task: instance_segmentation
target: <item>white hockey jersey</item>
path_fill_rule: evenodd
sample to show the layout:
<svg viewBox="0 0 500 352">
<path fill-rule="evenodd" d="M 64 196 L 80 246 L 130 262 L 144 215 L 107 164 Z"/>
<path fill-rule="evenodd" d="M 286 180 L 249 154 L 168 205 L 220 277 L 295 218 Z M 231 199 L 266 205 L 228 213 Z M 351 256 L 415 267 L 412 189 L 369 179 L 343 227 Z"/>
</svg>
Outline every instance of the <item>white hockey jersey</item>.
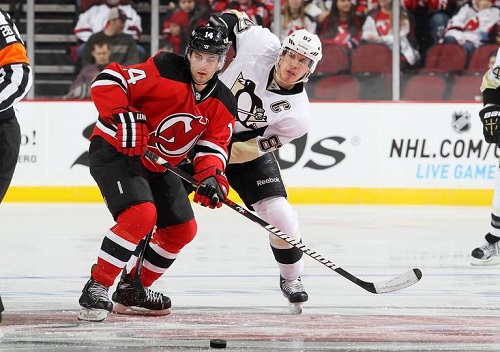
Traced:
<svg viewBox="0 0 500 352">
<path fill-rule="evenodd" d="M 302 83 L 297 83 L 292 90 L 282 90 L 273 79 L 274 66 L 277 60 L 281 44 L 278 38 L 266 28 L 254 25 L 244 13 L 234 27 L 234 32 L 236 36 L 236 56 L 227 69 L 219 77 L 235 96 L 238 104 L 238 114 L 233 135 L 233 143 L 229 163 L 240 163 L 253 160 L 267 152 L 272 152 L 295 139 L 307 133 L 310 122 L 310 109 L 308 97 Z"/>
<path fill-rule="evenodd" d="M 102 31 L 105 27 L 108 20 L 108 16 L 111 8 L 105 4 L 99 4 L 91 7 L 84 12 L 80 14 L 76 25 L 74 29 L 74 33 L 78 40 L 86 42 L 92 34 Z M 130 5 L 125 4 L 121 4 L 117 6 L 125 13 L 128 18 L 125 23 L 124 33 L 126 33 L 133 36 L 135 40 L 139 40 L 142 34 L 141 18 L 134 8 Z"/>
<path fill-rule="evenodd" d="M 481 45 L 483 37 L 496 25 L 500 22 L 500 9 L 496 7 L 485 8 L 479 11 L 474 8 L 471 3 L 465 3 L 459 10 L 449 21 L 445 31 L 444 36 L 453 36 L 461 44 L 466 41 L 472 43 L 477 47 Z"/>
</svg>

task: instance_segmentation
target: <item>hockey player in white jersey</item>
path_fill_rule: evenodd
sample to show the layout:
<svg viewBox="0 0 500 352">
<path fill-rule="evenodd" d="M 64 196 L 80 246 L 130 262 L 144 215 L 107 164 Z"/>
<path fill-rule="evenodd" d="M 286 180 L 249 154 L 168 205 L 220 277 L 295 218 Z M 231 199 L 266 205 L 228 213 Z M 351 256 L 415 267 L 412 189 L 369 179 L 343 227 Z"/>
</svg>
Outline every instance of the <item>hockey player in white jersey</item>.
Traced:
<svg viewBox="0 0 500 352">
<path fill-rule="evenodd" d="M 483 126 L 483 133 L 486 141 L 500 146 L 500 122 L 498 117 L 500 116 L 500 51 L 499 49 L 494 65 L 485 74 L 481 86 L 481 90 L 483 97 L 483 108 L 479 113 Z M 486 241 L 480 246 L 474 249 L 471 254 L 471 264 L 483 266 L 492 265 L 496 265 L 500 263 L 500 164 L 497 168 L 494 186 L 494 194 L 492 204 L 490 229 L 485 238 Z"/>
<path fill-rule="evenodd" d="M 233 10 L 220 16 L 213 16 L 209 22 L 215 25 L 223 25 L 228 27 L 230 40 L 235 48 L 236 56 L 220 78 L 231 90 L 238 102 L 238 118 L 233 134 L 231 153 L 226 173 L 229 183 L 249 208 L 256 211 L 259 216 L 299 242 L 301 238 L 296 212 L 287 200 L 287 193 L 278 163 L 273 152 L 284 145 L 307 133 L 310 122 L 310 111 L 309 100 L 303 85 L 315 69 L 322 56 L 321 42 L 317 36 L 305 30 L 299 30 L 286 37 L 281 45 L 277 37 L 266 28 L 255 25 L 246 14 Z M 279 267 L 280 277 L 279 283 L 283 294 L 289 301 L 293 313 L 301 313 L 303 303 L 309 299 L 301 281 L 304 268 L 301 251 L 270 233 L 269 238 L 272 251 Z"/>
</svg>

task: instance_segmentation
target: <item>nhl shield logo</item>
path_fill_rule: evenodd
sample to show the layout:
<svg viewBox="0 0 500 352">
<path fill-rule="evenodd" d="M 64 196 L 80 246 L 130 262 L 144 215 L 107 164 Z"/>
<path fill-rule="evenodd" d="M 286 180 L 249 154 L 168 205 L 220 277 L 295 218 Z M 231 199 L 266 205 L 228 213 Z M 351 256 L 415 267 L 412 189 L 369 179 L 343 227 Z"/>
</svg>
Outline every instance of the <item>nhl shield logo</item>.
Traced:
<svg viewBox="0 0 500 352">
<path fill-rule="evenodd" d="M 471 127 L 470 122 L 471 124 L 471 117 L 469 112 L 465 112 L 459 111 L 461 112 L 454 112 L 452 118 L 452 126 L 454 130 L 458 133 L 462 133 L 468 131 Z"/>
</svg>

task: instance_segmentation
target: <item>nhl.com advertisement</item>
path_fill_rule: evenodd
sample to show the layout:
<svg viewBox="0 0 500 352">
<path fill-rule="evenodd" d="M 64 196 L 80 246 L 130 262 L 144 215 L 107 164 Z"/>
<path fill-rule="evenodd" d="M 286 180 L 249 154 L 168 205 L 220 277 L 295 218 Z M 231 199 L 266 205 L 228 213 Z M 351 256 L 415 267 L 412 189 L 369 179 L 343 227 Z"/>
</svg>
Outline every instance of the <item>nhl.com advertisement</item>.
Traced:
<svg viewBox="0 0 500 352">
<path fill-rule="evenodd" d="M 498 161 L 498 152 L 494 146 L 484 142 L 482 134 L 482 124 L 477 114 L 482 104 L 448 103 L 311 103 L 311 122 L 308 134 L 281 148 L 276 154 L 282 168 L 284 179 L 288 187 L 314 188 L 363 188 L 492 189 Z M 24 101 L 18 104 L 19 120 L 22 131 L 22 144 L 17 169 L 11 186 L 96 186 L 88 171 L 88 138 L 91 126 L 96 121 L 97 113 L 92 102 L 49 101 Z"/>
</svg>

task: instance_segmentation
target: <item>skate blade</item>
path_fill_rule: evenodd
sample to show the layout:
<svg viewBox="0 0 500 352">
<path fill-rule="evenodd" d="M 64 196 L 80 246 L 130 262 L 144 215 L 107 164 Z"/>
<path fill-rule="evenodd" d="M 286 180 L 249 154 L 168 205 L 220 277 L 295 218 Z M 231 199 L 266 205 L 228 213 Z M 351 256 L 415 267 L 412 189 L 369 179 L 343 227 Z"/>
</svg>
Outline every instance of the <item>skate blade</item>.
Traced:
<svg viewBox="0 0 500 352">
<path fill-rule="evenodd" d="M 471 265 L 476 266 L 489 266 L 498 265 L 500 262 L 500 256 L 494 256 L 488 259 L 484 260 L 478 259 L 471 256 Z"/>
<path fill-rule="evenodd" d="M 303 302 L 298 302 L 292 303 L 290 301 L 288 305 L 289 307 L 290 314 L 294 315 L 298 315 L 302 314 L 302 312 Z"/>
<path fill-rule="evenodd" d="M 91 309 L 83 307 L 82 307 L 78 315 L 77 319 L 81 321 L 97 322 L 101 322 L 102 321 L 107 317 L 109 312 L 107 310 L 95 309 Z"/>
<path fill-rule="evenodd" d="M 133 306 L 129 307 L 118 303 L 115 303 L 113 308 L 113 312 L 117 314 L 124 315 L 129 315 L 152 316 L 165 316 L 170 314 L 170 309 L 158 310 L 150 310 L 145 308 Z"/>
</svg>

